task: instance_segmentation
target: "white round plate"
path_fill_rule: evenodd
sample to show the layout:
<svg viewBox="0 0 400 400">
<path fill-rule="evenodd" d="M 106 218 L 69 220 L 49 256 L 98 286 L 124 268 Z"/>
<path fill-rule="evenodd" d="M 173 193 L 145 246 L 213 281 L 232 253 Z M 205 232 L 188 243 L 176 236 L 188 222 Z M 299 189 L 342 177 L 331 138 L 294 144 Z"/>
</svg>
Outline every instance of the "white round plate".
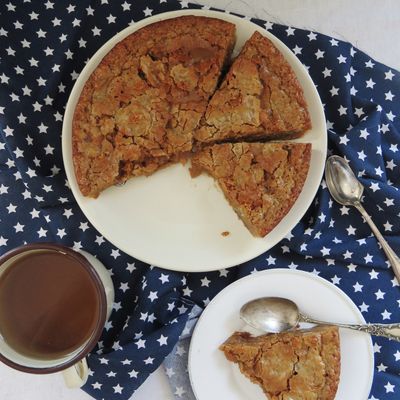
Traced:
<svg viewBox="0 0 400 400">
<path fill-rule="evenodd" d="M 327 145 L 326 124 L 322 105 L 317 91 L 306 70 L 294 54 L 281 42 L 265 30 L 251 22 L 229 14 L 205 10 L 184 10 L 157 15 L 138 22 L 122 31 L 104 44 L 88 62 L 76 82 L 69 98 L 64 117 L 62 139 L 64 165 L 69 183 L 76 200 L 85 215 L 98 231 L 114 245 L 130 255 L 147 263 L 173 270 L 193 272 L 214 270 L 233 266 L 247 261 L 265 252 L 281 240 L 296 224 L 306 211 L 315 196 L 323 174 Z M 73 114 L 82 89 L 87 79 L 105 55 L 121 40 L 133 32 L 151 23 L 187 14 L 220 18 L 236 24 L 238 34 L 235 55 L 255 30 L 271 39 L 284 55 L 294 70 L 304 90 L 313 126 L 299 141 L 312 143 L 312 152 L 310 168 L 304 188 L 292 209 L 271 233 L 264 238 L 254 238 L 239 219 L 211 178 L 205 175 L 192 180 L 187 167 L 177 164 L 159 171 L 151 176 L 131 179 L 123 187 L 113 187 L 105 190 L 96 200 L 82 196 L 76 181 L 72 160 L 71 131 Z M 226 231 L 230 232 L 227 237 L 220 234 Z"/>
<path fill-rule="evenodd" d="M 239 317 L 239 310 L 243 304 L 253 299 L 266 296 L 286 297 L 296 302 L 303 313 L 318 319 L 349 323 L 366 323 L 357 307 L 346 294 L 329 282 L 311 273 L 286 269 L 274 269 L 248 276 L 233 283 L 220 292 L 209 304 L 200 317 L 193 334 L 189 354 L 189 371 L 192 387 L 197 400 L 227 399 L 232 400 L 266 400 L 265 396 L 260 388 L 242 375 L 236 365 L 228 361 L 218 348 L 234 331 L 241 330 L 244 326 Z M 340 329 L 341 351 L 341 375 L 336 400 L 364 400 L 368 398 L 373 378 L 374 358 L 371 336 L 360 332 Z"/>
</svg>

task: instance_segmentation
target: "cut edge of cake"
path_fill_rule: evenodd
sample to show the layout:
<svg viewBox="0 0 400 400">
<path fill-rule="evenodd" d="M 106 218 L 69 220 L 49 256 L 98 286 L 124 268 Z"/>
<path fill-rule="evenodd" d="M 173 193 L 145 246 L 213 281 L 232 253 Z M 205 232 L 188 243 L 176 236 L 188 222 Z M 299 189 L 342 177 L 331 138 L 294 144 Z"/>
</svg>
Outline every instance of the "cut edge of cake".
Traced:
<svg viewBox="0 0 400 400">
<path fill-rule="evenodd" d="M 228 202 L 248 229 L 254 236 L 263 237 L 273 230 L 293 206 L 301 192 L 308 174 L 310 164 L 312 147 L 310 143 L 279 142 L 253 143 L 242 142 L 244 143 L 230 143 L 216 144 L 205 148 L 192 157 L 190 171 L 193 178 L 205 172 L 215 179 Z"/>
<path fill-rule="evenodd" d="M 227 141 L 232 141 L 266 139 L 292 139 L 303 135 L 311 126 L 311 120 L 302 88 L 292 68 L 283 55 L 270 40 L 257 31 L 246 41 L 241 51 L 232 64 L 219 88 L 210 99 L 206 111 L 194 136 L 199 143 L 219 143 Z"/>
</svg>

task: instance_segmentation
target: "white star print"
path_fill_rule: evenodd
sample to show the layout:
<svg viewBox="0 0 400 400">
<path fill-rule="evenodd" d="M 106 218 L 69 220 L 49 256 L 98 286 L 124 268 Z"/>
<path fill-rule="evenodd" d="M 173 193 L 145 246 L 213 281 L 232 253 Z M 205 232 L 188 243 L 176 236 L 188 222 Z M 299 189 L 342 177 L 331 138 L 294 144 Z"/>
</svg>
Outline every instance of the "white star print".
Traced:
<svg viewBox="0 0 400 400">
<path fill-rule="evenodd" d="M 118 384 L 115 386 L 113 386 L 114 392 L 115 393 L 123 394 L 122 393 L 123 387 Z"/>
<path fill-rule="evenodd" d="M 100 245 L 106 241 L 104 240 L 103 236 L 96 236 L 96 238 L 95 242 L 99 245 Z"/>
<path fill-rule="evenodd" d="M 23 225 L 18 222 L 14 227 L 15 231 L 15 233 L 22 232 L 24 231 L 24 226 L 26 225 Z"/>
<path fill-rule="evenodd" d="M 392 112 L 391 110 L 389 113 L 386 113 L 387 118 L 391 121 L 394 121 L 395 116 Z"/>
<path fill-rule="evenodd" d="M 390 70 L 386 72 L 385 73 L 385 80 L 392 80 L 392 79 L 395 75 L 393 74 L 391 70 Z"/>
<path fill-rule="evenodd" d="M 387 368 L 387 366 L 385 366 L 385 365 L 381 363 L 378 367 L 377 365 L 377 368 L 378 372 L 385 372 Z"/>
<path fill-rule="evenodd" d="M 101 30 L 102 29 L 100 29 L 95 26 L 92 30 L 93 34 L 93 36 L 100 36 Z"/>
<path fill-rule="evenodd" d="M 202 280 L 201 278 L 201 286 L 209 287 L 209 285 L 211 282 L 207 277 L 206 275 Z"/>
<path fill-rule="evenodd" d="M 348 265 L 348 269 L 349 271 L 347 272 L 356 272 L 356 270 L 357 266 L 354 264 L 352 263 Z"/>
<path fill-rule="evenodd" d="M 1 184 L 0 187 L 0 195 L 3 194 L 9 193 L 8 192 L 8 187 L 3 184 Z"/>
<path fill-rule="evenodd" d="M 151 16 L 153 11 L 153 10 L 148 8 L 147 6 L 146 9 L 143 10 L 144 15 L 147 17 L 147 16 Z"/>
<path fill-rule="evenodd" d="M 146 340 L 140 339 L 136 341 L 135 344 L 136 344 L 138 349 L 142 348 L 146 348 L 145 344 L 146 342 Z"/>
<path fill-rule="evenodd" d="M 369 306 L 370 305 L 368 305 L 363 302 L 359 307 L 361 312 L 368 312 Z"/>
<path fill-rule="evenodd" d="M 39 238 L 46 237 L 47 235 L 47 230 L 45 230 L 41 227 L 39 231 L 37 231 Z"/>
<path fill-rule="evenodd" d="M 326 68 L 322 71 L 324 78 L 330 77 L 331 75 L 332 70 L 325 67 Z"/>
<path fill-rule="evenodd" d="M 13 205 L 11 202 L 6 208 L 8 210 L 8 214 L 15 213 L 16 213 L 17 206 Z"/>
<path fill-rule="evenodd" d="M 168 338 L 162 335 L 161 335 L 159 339 L 156 340 L 159 342 L 160 346 L 167 345 L 167 340 Z"/>
<path fill-rule="evenodd" d="M 56 235 L 62 239 L 65 235 L 66 237 L 66 234 L 65 229 L 57 229 L 57 233 Z"/>
<path fill-rule="evenodd" d="M 146 365 L 151 364 L 153 364 L 154 358 L 148 357 L 148 358 L 144 360 L 144 362 Z"/>
<path fill-rule="evenodd" d="M 393 159 L 391 160 L 386 162 L 386 168 L 389 169 L 393 170 L 397 165 L 394 163 Z"/>
<path fill-rule="evenodd" d="M 353 284 L 354 292 L 362 292 L 363 285 L 362 285 L 357 282 L 356 283 L 354 286 Z"/>
<path fill-rule="evenodd" d="M 366 88 L 370 88 L 372 89 L 374 87 L 375 83 L 371 78 L 367 81 L 366 82 Z"/>
<path fill-rule="evenodd" d="M 31 67 L 38 67 L 38 65 L 39 61 L 35 59 L 32 56 L 31 59 L 28 60 L 30 64 Z"/>
<path fill-rule="evenodd" d="M 388 222 L 390 221 L 387 221 L 384 225 L 385 232 L 386 231 L 392 231 L 392 229 L 393 225 Z"/>
<path fill-rule="evenodd" d="M 339 64 L 344 63 L 346 63 L 347 58 L 342 55 L 339 55 L 339 57 L 337 57 L 337 59 L 339 62 Z"/>
<path fill-rule="evenodd" d="M 395 96 L 396 95 L 393 95 L 391 91 L 389 91 L 385 93 L 385 100 L 392 101 Z"/>
<path fill-rule="evenodd" d="M 114 23 L 115 23 L 116 17 L 110 14 L 107 18 L 106 18 L 109 24 Z"/>
<path fill-rule="evenodd" d="M 350 225 L 348 226 L 350 227 L 346 228 L 346 229 L 348 233 L 348 235 L 355 235 L 356 229 L 357 228 L 355 228 Z"/>
<path fill-rule="evenodd" d="M 93 389 L 101 389 L 102 385 L 102 384 L 98 382 L 94 382 L 96 383 L 92 384 Z"/>
<path fill-rule="evenodd" d="M 383 321 L 384 320 L 389 320 L 392 318 L 390 318 L 392 313 L 388 312 L 385 308 L 384 312 L 381 313 Z"/>
<path fill-rule="evenodd" d="M 122 6 L 124 12 L 125 11 L 126 11 L 130 10 L 131 5 L 125 1 L 121 6 Z"/>
<path fill-rule="evenodd" d="M 159 279 L 162 283 L 163 284 L 167 282 L 169 282 L 169 275 L 166 275 L 162 273 L 161 274 L 159 278 Z"/>
<path fill-rule="evenodd" d="M 364 258 L 366 264 L 368 263 L 372 263 L 373 257 L 373 256 L 368 253 L 367 254 Z"/>
<path fill-rule="evenodd" d="M 343 255 L 344 259 L 351 259 L 351 258 L 353 254 L 353 252 L 350 252 L 348 249 Z"/>
<path fill-rule="evenodd" d="M 340 139 L 339 143 L 342 144 L 347 145 L 347 144 L 349 141 L 348 137 L 346 136 L 348 135 L 344 135 L 340 137 Z"/>
<path fill-rule="evenodd" d="M 177 345 L 176 350 L 176 354 L 180 356 L 183 356 L 186 352 L 186 351 L 183 346 Z"/>
<path fill-rule="evenodd" d="M 138 374 L 138 372 L 133 369 L 134 370 L 132 370 L 128 373 L 131 379 L 132 378 L 137 378 Z"/>
<path fill-rule="evenodd" d="M 380 190 L 379 185 L 377 182 L 372 182 L 370 186 L 370 188 L 373 192 L 377 192 L 375 191 Z"/>
<path fill-rule="evenodd" d="M 386 393 L 394 392 L 395 385 L 392 385 L 388 380 L 388 383 L 383 387 L 386 389 Z"/>
<path fill-rule="evenodd" d="M 152 302 L 158 298 L 158 292 L 156 291 L 152 292 L 154 291 L 150 291 L 150 293 L 148 297 L 150 300 Z"/>
<path fill-rule="evenodd" d="M 364 152 L 364 150 L 360 150 L 362 151 L 358 151 L 357 154 L 359 159 L 363 161 L 365 160 L 367 156 L 366 155 Z"/>
<path fill-rule="evenodd" d="M 295 29 L 291 28 L 293 27 L 288 27 L 286 30 L 287 36 L 289 36 L 294 35 Z"/>
<path fill-rule="evenodd" d="M 120 255 L 119 249 L 112 249 L 111 253 L 111 257 L 114 257 L 112 258 L 117 259 Z"/>
<path fill-rule="evenodd" d="M 184 387 L 179 386 L 181 387 L 176 387 L 176 389 L 174 393 L 176 395 L 179 397 L 181 397 L 187 392 L 182 388 Z"/>
<path fill-rule="evenodd" d="M 301 54 L 302 48 L 296 45 L 294 49 L 293 47 L 293 51 L 295 55 Z"/>
<path fill-rule="evenodd" d="M 337 88 L 333 86 L 332 87 L 330 91 L 332 97 L 338 95 L 339 91 L 339 88 Z"/>
<path fill-rule="evenodd" d="M 129 288 L 129 286 L 127 282 L 121 282 L 119 289 L 123 291 L 125 293 Z"/>
<path fill-rule="evenodd" d="M 379 289 L 378 291 L 374 293 L 376 297 L 376 300 L 383 299 L 384 299 L 385 293 L 383 292 Z"/>
<path fill-rule="evenodd" d="M 333 284 L 337 285 L 341 283 L 340 282 L 341 278 L 340 278 L 335 275 L 332 279 L 331 278 Z"/>
</svg>

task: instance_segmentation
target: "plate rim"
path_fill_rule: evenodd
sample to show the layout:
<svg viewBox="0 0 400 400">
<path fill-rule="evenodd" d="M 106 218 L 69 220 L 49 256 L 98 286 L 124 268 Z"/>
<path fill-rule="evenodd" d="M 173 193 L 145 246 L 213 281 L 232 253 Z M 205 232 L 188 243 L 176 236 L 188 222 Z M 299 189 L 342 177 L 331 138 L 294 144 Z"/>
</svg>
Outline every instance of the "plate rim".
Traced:
<svg viewBox="0 0 400 400">
<path fill-rule="evenodd" d="M 195 397 L 198 400 L 203 400 L 196 394 L 192 369 L 192 365 L 194 357 L 194 342 L 199 334 L 199 324 L 207 318 L 209 311 L 220 298 L 222 298 L 225 292 L 239 286 L 244 282 L 254 280 L 261 275 L 268 276 L 266 275 L 287 273 L 300 276 L 311 279 L 322 284 L 323 285 L 332 290 L 345 299 L 348 304 L 355 310 L 359 320 L 353 323 L 366 323 L 365 319 L 361 312 L 351 298 L 341 289 L 326 279 L 320 276 L 307 271 L 295 269 L 283 268 L 273 268 L 268 270 L 259 271 L 254 274 L 250 274 L 235 281 L 228 285 L 223 289 L 213 298 L 200 315 L 192 334 L 188 354 L 188 372 L 190 384 Z M 366 390 L 368 390 L 367 397 L 371 390 L 374 378 L 375 359 L 374 356 L 372 336 L 369 334 L 369 356 L 371 367 L 367 384 Z"/>
<path fill-rule="evenodd" d="M 185 272 L 206 272 L 218 270 L 222 268 L 230 268 L 251 260 L 259 256 L 272 248 L 278 243 L 297 225 L 312 203 L 319 188 L 324 172 L 324 167 L 319 172 L 315 185 L 310 192 L 308 199 L 304 204 L 302 212 L 287 227 L 285 235 L 279 235 L 269 243 L 253 253 L 250 259 L 246 256 L 224 263 L 200 265 L 193 266 L 177 261 L 169 261 L 165 262 L 159 259 L 151 259 L 150 255 L 134 254 L 130 249 L 114 240 L 109 232 L 104 234 L 101 224 L 92 216 L 83 203 L 82 195 L 76 181 L 72 158 L 72 131 L 68 128 L 72 123 L 76 105 L 85 84 L 92 73 L 107 53 L 120 41 L 134 32 L 150 24 L 160 21 L 186 15 L 195 15 L 221 19 L 236 24 L 251 24 L 253 28 L 272 40 L 279 47 L 283 48 L 289 53 L 294 61 L 302 70 L 318 106 L 318 115 L 322 117 L 321 136 L 322 158 L 326 160 L 328 138 L 326 126 L 326 120 L 323 105 L 317 89 L 307 70 L 290 48 L 277 37 L 250 20 L 224 11 L 195 9 L 183 9 L 157 14 L 133 23 L 120 31 L 109 39 L 93 54 L 80 73 L 70 93 L 64 112 L 62 130 L 62 155 L 64 168 L 69 186 L 74 198 L 82 212 L 95 229 L 114 246 L 120 249 L 127 254 L 145 263 L 174 271 Z"/>
</svg>

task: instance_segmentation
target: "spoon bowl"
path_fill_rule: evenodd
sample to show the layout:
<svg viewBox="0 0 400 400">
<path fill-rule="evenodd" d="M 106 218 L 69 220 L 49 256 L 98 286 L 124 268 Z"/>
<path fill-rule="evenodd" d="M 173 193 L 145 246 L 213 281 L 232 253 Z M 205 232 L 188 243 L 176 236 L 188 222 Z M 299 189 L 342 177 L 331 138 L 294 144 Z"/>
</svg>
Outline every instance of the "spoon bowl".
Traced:
<svg viewBox="0 0 400 400">
<path fill-rule="evenodd" d="M 299 310 L 296 304 L 292 301 L 288 299 L 277 297 L 265 297 L 251 301 L 243 305 L 240 311 L 240 316 L 242 320 L 255 329 L 265 332 L 277 333 L 293 329 L 298 325 L 299 319 Z"/>
<path fill-rule="evenodd" d="M 360 203 L 364 188 L 355 176 L 345 159 L 338 156 L 332 156 L 327 159 L 325 174 L 327 186 L 333 198 L 339 203 L 343 205 L 354 205 Z"/>
</svg>

